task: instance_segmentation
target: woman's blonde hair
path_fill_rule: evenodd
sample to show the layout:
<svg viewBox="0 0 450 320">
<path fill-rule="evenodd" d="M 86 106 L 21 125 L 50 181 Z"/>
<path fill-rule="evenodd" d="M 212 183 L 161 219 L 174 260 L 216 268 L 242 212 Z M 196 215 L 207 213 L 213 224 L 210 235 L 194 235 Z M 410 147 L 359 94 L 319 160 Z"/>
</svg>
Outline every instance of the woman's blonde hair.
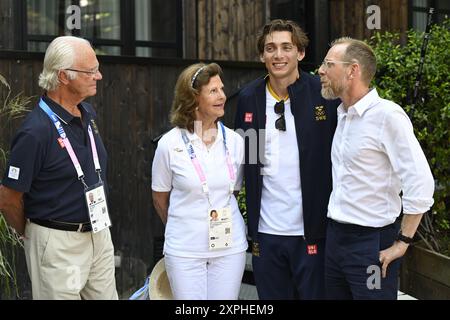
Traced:
<svg viewBox="0 0 450 320">
<path fill-rule="evenodd" d="M 222 76 L 222 69 L 218 64 L 214 63 L 206 64 L 202 63 L 198 63 L 185 68 L 179 76 L 175 86 L 174 95 L 170 115 L 170 120 L 171 124 L 180 128 L 188 129 L 192 133 L 194 129 L 195 111 L 198 104 L 196 98 L 200 93 L 202 86 L 207 85 L 212 77 L 217 75 Z"/>
</svg>

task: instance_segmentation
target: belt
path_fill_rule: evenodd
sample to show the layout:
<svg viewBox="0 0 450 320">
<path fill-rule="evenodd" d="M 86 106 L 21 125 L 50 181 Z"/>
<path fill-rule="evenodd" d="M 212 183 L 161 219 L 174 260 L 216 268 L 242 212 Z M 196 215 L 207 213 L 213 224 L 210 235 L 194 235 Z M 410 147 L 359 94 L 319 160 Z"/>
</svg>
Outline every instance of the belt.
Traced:
<svg viewBox="0 0 450 320">
<path fill-rule="evenodd" d="M 339 222 L 332 219 L 329 219 L 329 224 L 335 225 L 336 226 L 342 230 L 350 232 L 362 232 L 379 231 L 383 231 L 390 228 L 394 227 L 398 221 L 397 220 L 393 223 L 382 227 L 375 227 L 363 226 L 354 224 L 344 223 Z"/>
<path fill-rule="evenodd" d="M 32 222 L 39 225 L 50 228 L 60 230 L 66 231 L 87 232 L 92 231 L 92 227 L 90 222 L 81 223 L 77 223 L 61 222 L 52 220 L 32 219 L 28 219 Z"/>
</svg>

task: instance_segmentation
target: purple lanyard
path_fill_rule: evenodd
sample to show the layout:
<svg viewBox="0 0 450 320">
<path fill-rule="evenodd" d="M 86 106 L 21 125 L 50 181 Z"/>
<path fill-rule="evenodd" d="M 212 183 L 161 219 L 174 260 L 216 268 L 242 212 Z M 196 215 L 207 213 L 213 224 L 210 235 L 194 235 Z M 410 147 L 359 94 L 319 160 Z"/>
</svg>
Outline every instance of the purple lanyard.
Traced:
<svg viewBox="0 0 450 320">
<path fill-rule="evenodd" d="M 43 100 L 42 97 L 39 102 L 40 108 L 47 114 L 54 124 L 70 157 L 73 164 L 77 173 L 78 179 L 81 180 L 85 187 L 88 188 L 84 181 L 84 173 L 79 162 L 77 157 L 65 132 L 57 116 Z M 96 145 L 91 126 L 88 124 L 88 130 L 95 169 L 98 174 L 101 183 L 101 178 L 100 174 L 101 170 Z"/>
</svg>

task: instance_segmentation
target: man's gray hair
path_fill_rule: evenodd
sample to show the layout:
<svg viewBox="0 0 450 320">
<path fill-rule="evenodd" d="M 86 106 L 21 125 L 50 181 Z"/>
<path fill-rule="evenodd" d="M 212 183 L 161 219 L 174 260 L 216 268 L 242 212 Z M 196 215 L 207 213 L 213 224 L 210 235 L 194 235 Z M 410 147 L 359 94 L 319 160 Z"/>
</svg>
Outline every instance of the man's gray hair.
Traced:
<svg viewBox="0 0 450 320">
<path fill-rule="evenodd" d="M 361 67 L 362 80 L 368 85 L 374 77 L 376 72 L 377 64 L 376 57 L 374 52 L 372 48 L 366 43 L 362 41 L 348 37 L 342 37 L 335 40 L 331 43 L 331 47 L 336 45 L 343 44 L 347 45 L 343 58 L 346 61 L 353 62 L 357 62 Z"/>
<path fill-rule="evenodd" d="M 59 83 L 58 74 L 60 70 L 66 69 L 72 67 L 75 59 L 75 47 L 82 43 L 91 45 L 88 41 L 82 38 L 71 36 L 62 36 L 54 39 L 47 48 L 43 65 L 43 70 L 39 76 L 39 86 L 47 91 L 53 91 L 58 87 Z M 69 79 L 76 79 L 76 73 L 71 71 L 66 71 Z"/>
</svg>

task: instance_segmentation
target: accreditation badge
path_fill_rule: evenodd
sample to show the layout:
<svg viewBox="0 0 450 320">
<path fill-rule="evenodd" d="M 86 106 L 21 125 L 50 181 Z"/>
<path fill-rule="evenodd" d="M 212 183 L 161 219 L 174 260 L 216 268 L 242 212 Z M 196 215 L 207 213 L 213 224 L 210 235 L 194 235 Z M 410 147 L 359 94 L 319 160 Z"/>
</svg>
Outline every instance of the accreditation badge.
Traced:
<svg viewBox="0 0 450 320">
<path fill-rule="evenodd" d="M 231 209 L 229 206 L 219 209 L 211 209 L 208 211 L 209 227 L 209 249 L 212 250 L 222 249 L 226 248 L 231 247 L 232 243 L 232 220 Z"/>
<path fill-rule="evenodd" d="M 112 225 L 111 224 L 107 204 L 103 183 L 99 183 L 85 190 L 85 197 L 88 209 L 90 221 L 92 226 L 93 233 L 96 233 Z"/>
</svg>

